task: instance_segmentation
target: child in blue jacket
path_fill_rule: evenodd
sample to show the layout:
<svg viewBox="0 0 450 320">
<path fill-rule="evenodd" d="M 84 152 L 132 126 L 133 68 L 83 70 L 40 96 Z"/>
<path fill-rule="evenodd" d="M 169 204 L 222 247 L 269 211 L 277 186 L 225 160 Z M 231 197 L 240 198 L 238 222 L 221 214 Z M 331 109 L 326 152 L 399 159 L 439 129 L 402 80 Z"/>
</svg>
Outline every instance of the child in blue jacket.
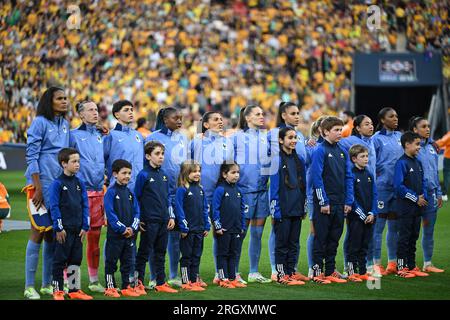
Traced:
<svg viewBox="0 0 450 320">
<path fill-rule="evenodd" d="M 339 147 L 337 143 L 341 138 L 343 123 L 339 118 L 333 117 L 328 117 L 321 122 L 321 129 L 325 140 L 317 147 L 312 156 L 312 161 L 311 170 L 314 174 L 312 177 L 312 186 L 314 190 L 314 204 L 313 221 L 315 233 L 313 248 L 314 274 L 314 281 L 325 284 L 332 282 L 344 283 L 347 281 L 340 278 L 335 269 L 335 260 L 338 244 L 343 230 L 344 214 L 350 212 L 353 201 L 353 179 L 351 171 L 351 164 L 345 151 Z M 325 261 L 325 277 L 322 273 Z"/>
<path fill-rule="evenodd" d="M 270 177 L 270 207 L 272 218 L 274 222 L 275 242 L 275 261 L 277 272 L 277 281 L 282 284 L 289 285 L 302 285 L 306 283 L 294 278 L 295 269 L 297 264 L 299 248 L 300 247 L 299 240 L 302 220 L 305 216 L 306 186 L 306 181 L 305 166 L 304 162 L 295 151 L 297 140 L 296 130 L 286 127 L 279 130 L 279 156 L 275 158 L 278 168 L 277 172 Z"/>
<path fill-rule="evenodd" d="M 149 262 L 152 272 L 155 276 L 154 286 L 150 287 L 158 292 L 176 293 L 177 291 L 169 286 L 165 281 L 166 274 L 165 269 L 165 258 L 169 231 L 174 229 L 175 223 L 175 216 L 173 212 L 169 190 L 169 178 L 162 166 L 165 158 L 165 148 L 162 143 L 155 141 L 150 141 L 145 146 L 145 153 L 148 164 L 138 175 L 136 180 L 135 193 L 139 203 L 141 212 L 140 223 L 140 241 L 139 248 L 136 259 L 136 269 L 138 281 L 137 286 L 139 291 L 145 292 L 144 281 L 146 264 Z"/>
<path fill-rule="evenodd" d="M 237 185 L 240 173 L 239 166 L 235 163 L 228 164 L 225 161 L 220 168 L 220 176 L 215 190 L 213 196 L 212 211 L 213 209 L 213 220 L 217 237 L 217 267 L 219 275 L 219 286 L 227 288 L 232 288 L 245 287 L 247 286 L 236 279 L 236 265 L 239 252 L 241 248 L 242 238 L 246 230 L 245 213 L 245 205 L 243 201 L 243 195 Z"/>
<path fill-rule="evenodd" d="M 353 174 L 354 194 L 354 202 L 352 206 L 352 210 L 347 216 L 347 233 L 346 237 L 347 243 L 347 264 L 348 280 L 355 282 L 361 282 L 364 280 L 375 280 L 367 274 L 366 261 L 370 242 L 373 235 L 372 229 L 377 209 L 377 198 L 376 187 L 374 177 L 368 168 L 369 158 L 369 149 L 365 146 L 361 144 L 354 144 L 349 151 L 349 156 L 354 165 L 352 169 Z"/>
<path fill-rule="evenodd" d="M 116 182 L 109 188 L 105 195 L 105 211 L 108 223 L 105 250 L 105 275 L 106 285 L 105 296 L 117 298 L 121 296 L 116 289 L 116 284 L 114 274 L 117 269 L 117 263 L 120 259 L 120 268 L 122 279 L 121 293 L 123 296 L 136 297 L 140 295 L 130 284 L 130 275 L 134 275 L 133 265 L 134 243 L 135 234 L 138 230 L 140 220 L 140 211 L 137 199 L 127 186 L 130 181 L 132 176 L 131 172 L 132 168 L 131 164 L 127 161 L 122 159 L 117 159 L 112 164 L 111 169 Z"/>
<path fill-rule="evenodd" d="M 422 164 L 417 158 L 420 148 L 421 137 L 415 133 L 408 131 L 403 134 L 401 138 L 401 143 L 405 153 L 400 158 L 395 164 L 394 179 L 394 184 L 397 201 L 398 216 L 397 219 L 399 234 L 399 239 L 397 249 L 397 276 L 405 278 L 412 278 L 418 276 L 423 277 L 428 276 L 428 273 L 422 272 L 416 265 L 416 243 L 419 236 L 420 230 L 421 217 L 425 208 L 428 204 L 427 193 L 427 183 L 425 179 Z"/>
<path fill-rule="evenodd" d="M 70 148 L 63 148 L 58 155 L 58 159 L 64 172 L 50 185 L 50 209 L 56 241 L 53 265 L 53 282 L 54 292 L 53 296 L 55 300 L 64 300 L 63 281 L 63 271 L 67 266 L 68 274 L 68 278 L 73 277 L 74 281 L 69 283 L 69 292 L 68 294 L 71 299 L 92 300 L 93 298 L 82 291 L 79 281 L 83 247 L 82 243 L 89 229 L 89 209 L 87 191 L 84 183 L 76 175 L 80 167 L 80 156 L 77 150 Z"/>
<path fill-rule="evenodd" d="M 182 289 L 189 291 L 205 291 L 204 287 L 197 280 L 199 277 L 199 269 L 201 257 L 203 250 L 203 238 L 207 236 L 211 225 L 209 221 L 208 206 L 203 188 L 200 184 L 200 166 L 197 162 L 190 160 L 186 160 L 181 166 L 178 182 L 179 186 L 176 191 L 175 202 L 175 213 L 181 234 L 180 245 L 181 256 L 180 263 L 180 269 L 183 283 Z"/>
</svg>

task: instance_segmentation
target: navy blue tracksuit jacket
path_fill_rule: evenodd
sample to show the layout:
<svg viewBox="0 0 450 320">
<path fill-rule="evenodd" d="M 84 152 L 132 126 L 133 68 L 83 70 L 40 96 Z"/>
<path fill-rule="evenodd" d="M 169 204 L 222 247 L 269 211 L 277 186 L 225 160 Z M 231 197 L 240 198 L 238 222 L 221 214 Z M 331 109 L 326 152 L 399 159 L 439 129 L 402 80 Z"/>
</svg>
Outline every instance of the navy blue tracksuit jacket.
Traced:
<svg viewBox="0 0 450 320">
<path fill-rule="evenodd" d="M 349 272 L 362 274 L 366 274 L 366 258 L 370 240 L 373 234 L 373 224 L 365 224 L 365 221 L 368 216 L 377 214 L 377 197 L 376 184 L 373 175 L 368 168 L 360 169 L 354 166 L 352 170 L 354 178 L 354 201 L 351 212 L 347 216 L 348 223 L 347 228 L 347 236 L 348 254 L 347 259 Z"/>
<path fill-rule="evenodd" d="M 306 187 L 306 172 L 305 164 L 295 151 L 289 155 L 280 150 L 280 156 L 274 161 L 278 161 L 278 172 L 270 177 L 270 192 L 271 214 L 275 222 L 274 229 L 276 242 L 275 247 L 275 262 L 279 277 L 294 274 L 299 251 L 299 241 L 301 226 L 301 217 L 305 215 Z"/>
<path fill-rule="evenodd" d="M 236 261 L 243 238 L 242 233 L 246 230 L 245 215 L 245 206 L 242 193 L 236 184 L 230 184 L 226 182 L 220 182 L 213 193 L 212 212 L 214 226 L 216 230 L 222 229 L 224 231 L 223 235 L 217 237 L 217 268 L 220 279 L 226 279 L 235 280 Z"/>
<path fill-rule="evenodd" d="M 353 192 L 353 175 L 351 171 L 351 164 L 347 152 L 335 143 L 332 144 L 325 139 L 315 150 L 312 155 L 311 171 L 312 175 L 312 186 L 314 190 L 314 203 L 313 222 L 316 233 L 313 246 L 313 258 L 315 275 L 319 275 L 322 271 L 324 258 L 325 260 L 325 275 L 328 276 L 334 272 L 336 252 L 343 229 L 344 215 L 344 205 L 352 205 L 354 201 Z M 322 214 L 319 208 L 330 205 L 330 214 Z"/>
<path fill-rule="evenodd" d="M 424 195 L 425 199 L 428 200 L 426 189 L 427 186 L 421 162 L 415 157 L 410 157 L 405 154 L 398 159 L 395 165 L 394 178 L 394 185 L 397 199 L 399 238 L 397 252 L 398 269 L 408 268 L 413 269 L 416 265 L 415 260 L 416 242 L 419 236 L 421 216 L 425 207 L 418 207 L 417 202 L 420 195 Z"/>
<path fill-rule="evenodd" d="M 80 266 L 82 259 L 82 252 L 83 246 L 79 234 L 82 229 L 88 232 L 89 228 L 89 209 L 88 198 L 85 185 L 77 176 L 68 176 L 63 173 L 52 183 L 49 190 L 50 196 L 50 212 L 53 222 L 53 226 L 54 232 L 66 231 L 66 238 L 64 243 L 56 242 L 53 264 L 53 284 L 55 292 L 63 290 L 63 269 L 70 265 Z M 81 288 L 70 288 L 71 292 L 79 290 Z"/>
<path fill-rule="evenodd" d="M 181 253 L 180 266 L 181 274 L 183 283 L 196 282 L 199 272 L 200 261 L 203 249 L 203 245 L 204 231 L 209 231 L 211 226 L 209 220 L 209 210 L 205 194 L 203 188 L 197 183 L 190 183 L 188 187 L 184 186 L 177 188 L 175 199 L 175 212 L 181 233 L 187 233 L 185 237 L 180 239 L 180 249 Z"/>
<path fill-rule="evenodd" d="M 164 266 L 166 249 L 168 240 L 168 235 L 167 224 L 170 219 L 175 219 L 169 193 L 169 177 L 161 167 L 155 168 L 146 165 L 145 168 L 139 172 L 136 179 L 135 194 L 140 205 L 141 213 L 141 220 L 144 224 L 145 231 L 141 231 L 141 235 L 138 253 L 136 259 L 136 270 L 138 274 L 138 279 L 144 282 L 146 264 L 150 259 L 150 264 L 152 269 L 155 273 L 158 285 L 164 284 L 165 275 Z"/>
<path fill-rule="evenodd" d="M 122 280 L 122 289 L 128 287 L 129 283 L 129 275 L 133 268 L 133 249 L 135 236 L 126 239 L 123 235 L 127 227 L 131 227 L 135 235 L 138 230 L 140 219 L 140 209 L 135 195 L 130 191 L 126 185 L 119 185 L 116 181 L 107 191 L 104 198 L 105 211 L 108 223 L 107 234 L 107 238 L 105 250 L 105 276 L 107 287 L 111 289 L 115 287 L 114 273 L 117 268 L 117 263 L 120 259 Z"/>
</svg>

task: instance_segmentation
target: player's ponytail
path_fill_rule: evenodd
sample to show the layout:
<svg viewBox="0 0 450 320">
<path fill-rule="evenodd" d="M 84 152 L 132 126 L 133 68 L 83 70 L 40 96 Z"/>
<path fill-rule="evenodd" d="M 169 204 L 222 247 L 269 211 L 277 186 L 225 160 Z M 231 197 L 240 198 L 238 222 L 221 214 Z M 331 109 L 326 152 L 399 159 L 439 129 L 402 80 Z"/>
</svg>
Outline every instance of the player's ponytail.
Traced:
<svg viewBox="0 0 450 320">
<path fill-rule="evenodd" d="M 201 121 L 201 127 L 202 133 L 205 133 L 208 129 L 203 125 L 206 123 L 207 123 L 213 114 L 220 114 L 221 116 L 221 113 L 217 111 L 209 111 L 204 114 Z"/>
<path fill-rule="evenodd" d="M 246 118 L 251 113 L 254 108 L 259 108 L 259 106 L 255 105 L 249 105 L 245 107 L 244 107 L 240 110 L 239 121 L 239 123 L 238 128 L 244 130 L 248 129 L 248 124 Z"/>
<path fill-rule="evenodd" d="M 417 128 L 417 124 L 420 122 L 427 119 L 423 118 L 425 117 L 418 116 L 414 116 L 410 118 L 408 124 L 408 129 L 413 132 L 414 132 L 414 128 Z"/>
<path fill-rule="evenodd" d="M 276 122 L 276 127 L 280 127 L 281 124 L 286 124 L 284 119 L 282 117 L 282 113 L 285 113 L 287 109 L 293 106 L 298 107 L 295 103 L 282 101 L 279 105 L 277 117 Z"/>
<path fill-rule="evenodd" d="M 158 113 L 156 118 L 155 131 L 157 130 L 161 130 L 164 127 L 165 123 L 164 119 L 174 112 L 178 112 L 176 111 L 178 110 L 173 107 L 164 107 L 166 108 L 161 108 Z"/>
<path fill-rule="evenodd" d="M 396 110 L 391 107 L 386 107 L 382 109 L 381 109 L 378 114 L 377 116 L 378 120 L 378 125 L 377 123 L 376 131 L 378 131 L 382 129 L 383 127 L 382 119 L 384 119 L 389 111 L 394 111 Z"/>
<path fill-rule="evenodd" d="M 359 136 L 360 134 L 357 129 L 357 127 L 359 127 L 365 118 L 370 118 L 366 115 L 357 115 L 353 120 L 353 128 L 351 134 L 351 135 L 355 136 Z"/>
</svg>

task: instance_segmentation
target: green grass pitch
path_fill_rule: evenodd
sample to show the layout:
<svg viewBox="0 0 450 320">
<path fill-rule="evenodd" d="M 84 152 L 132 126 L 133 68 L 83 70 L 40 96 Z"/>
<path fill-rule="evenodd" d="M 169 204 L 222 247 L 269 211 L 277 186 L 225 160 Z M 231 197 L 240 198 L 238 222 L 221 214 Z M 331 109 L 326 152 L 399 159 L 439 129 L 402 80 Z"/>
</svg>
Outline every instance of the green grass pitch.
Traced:
<svg viewBox="0 0 450 320">
<path fill-rule="evenodd" d="M 444 207 L 439 211 L 435 232 L 435 245 L 433 261 L 436 265 L 447 270 L 442 274 L 433 274 L 425 278 L 404 279 L 393 276 L 382 277 L 380 284 L 380 289 L 369 289 L 365 283 L 354 283 L 323 285 L 308 283 L 303 286 L 295 287 L 285 287 L 275 283 L 267 284 L 249 284 L 248 288 L 231 290 L 217 287 L 212 284 L 214 273 L 214 265 L 212 257 L 212 240 L 211 235 L 206 238 L 201 265 L 201 274 L 203 278 L 209 285 L 206 291 L 198 293 L 188 292 L 180 292 L 176 294 L 171 294 L 150 292 L 146 296 L 132 299 L 150 300 L 167 299 L 217 300 L 238 299 L 286 300 L 349 299 L 402 299 L 406 300 L 417 299 L 450 299 L 450 256 L 449 252 L 450 234 L 450 205 L 446 202 Z M 12 231 L 0 233 L 0 300 L 23 299 L 25 263 L 25 252 L 29 231 Z M 27 220 L 25 197 L 20 191 L 25 182 L 22 172 L 0 172 L 0 180 L 8 189 L 12 205 L 12 220 Z M 260 270 L 264 276 L 270 276 L 270 267 L 267 244 L 270 227 L 269 219 L 263 235 L 263 246 L 260 263 Z M 306 241 L 309 230 L 309 220 L 303 220 L 301 239 L 301 251 L 299 263 L 300 272 L 307 274 Z M 248 236 L 244 244 L 240 268 L 245 277 L 249 268 L 248 253 Z M 88 279 L 85 255 L 82 264 L 82 289 L 87 292 Z M 417 262 L 420 267 L 423 262 L 421 244 L 421 237 L 417 244 Z M 342 236 L 337 258 L 337 267 L 342 270 Z M 41 258 L 36 277 L 37 290 L 41 283 Z M 100 280 L 104 282 L 103 258 L 100 259 Z M 93 294 L 95 299 L 109 299 L 100 294 Z M 105 236 L 106 228 L 102 230 L 101 249 Z M 386 262 L 386 247 L 383 246 L 383 262 Z M 116 280 L 120 280 L 120 274 L 116 273 Z M 41 297 L 48 300 L 52 297 Z"/>
</svg>

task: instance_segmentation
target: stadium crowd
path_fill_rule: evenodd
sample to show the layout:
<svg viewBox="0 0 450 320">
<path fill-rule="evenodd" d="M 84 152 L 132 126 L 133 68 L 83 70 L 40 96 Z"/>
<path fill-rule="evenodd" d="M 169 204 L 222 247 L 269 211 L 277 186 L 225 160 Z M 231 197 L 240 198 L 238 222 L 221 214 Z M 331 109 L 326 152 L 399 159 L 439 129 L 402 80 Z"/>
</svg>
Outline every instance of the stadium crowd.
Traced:
<svg viewBox="0 0 450 320">
<path fill-rule="evenodd" d="M 34 118 L 38 99 L 49 85 L 59 85 L 67 89 L 72 106 L 71 127 L 79 126 L 74 107 L 76 102 L 91 98 L 99 105 L 101 116 L 113 126 L 114 120 L 111 114 L 112 103 L 120 98 L 134 101 L 138 117 L 150 119 L 150 129 L 157 110 L 162 106 L 173 105 L 182 108 L 185 129 L 189 128 L 191 137 L 195 130 L 193 123 L 206 111 L 217 110 L 223 113 L 227 122 L 237 118 L 240 108 L 253 101 L 265 110 L 269 126 L 274 127 L 276 110 L 280 101 L 292 101 L 300 105 L 304 131 L 321 115 L 336 115 L 350 108 L 352 55 L 356 51 L 390 51 L 395 49 L 398 31 L 405 32 L 408 50 L 422 52 L 442 49 L 444 58 L 444 74 L 447 79 L 450 75 L 447 1 L 377 1 L 383 8 L 382 29 L 371 33 L 366 26 L 366 6 L 376 1 L 353 1 L 351 5 L 340 1 L 265 1 L 261 0 L 235 1 L 162 1 L 156 0 L 134 1 L 78 1 L 80 12 L 79 19 L 66 11 L 71 1 L 30 0 L 26 1 L 6 0 L 0 8 L 0 142 L 25 142 L 27 129 Z"/>
</svg>

